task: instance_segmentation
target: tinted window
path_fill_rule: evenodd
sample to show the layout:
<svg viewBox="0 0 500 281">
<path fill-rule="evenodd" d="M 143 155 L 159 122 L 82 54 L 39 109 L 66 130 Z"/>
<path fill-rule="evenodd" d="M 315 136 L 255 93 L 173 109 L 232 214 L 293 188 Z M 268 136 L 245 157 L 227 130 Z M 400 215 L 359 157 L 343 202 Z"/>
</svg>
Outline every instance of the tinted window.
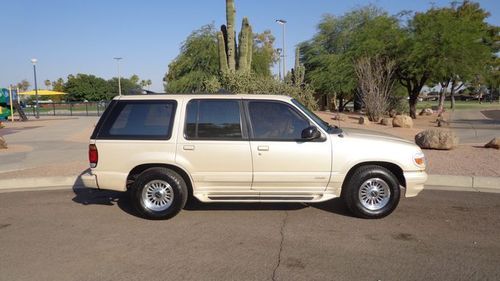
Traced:
<svg viewBox="0 0 500 281">
<path fill-rule="evenodd" d="M 185 135 L 187 139 L 241 139 L 242 137 L 240 109 L 240 102 L 236 100 L 192 100 L 187 104 L 186 120 Z"/>
<path fill-rule="evenodd" d="M 309 126 L 309 122 L 292 107 L 284 103 L 268 101 L 251 101 L 248 106 L 253 133 L 253 137 L 256 139 L 279 140 L 294 140 L 301 139 L 302 130 Z"/>
<path fill-rule="evenodd" d="M 176 101 L 165 101 L 121 101 L 117 103 L 99 134 L 99 138 L 117 139 L 115 138 L 126 139 L 168 139 L 170 138 L 176 104 Z"/>
</svg>

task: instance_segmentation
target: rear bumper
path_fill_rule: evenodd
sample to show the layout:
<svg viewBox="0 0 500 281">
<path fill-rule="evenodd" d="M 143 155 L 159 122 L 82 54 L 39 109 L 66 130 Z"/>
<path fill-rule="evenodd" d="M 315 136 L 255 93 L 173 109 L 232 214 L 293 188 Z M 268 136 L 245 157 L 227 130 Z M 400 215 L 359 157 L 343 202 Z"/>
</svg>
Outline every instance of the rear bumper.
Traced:
<svg viewBox="0 0 500 281">
<path fill-rule="evenodd" d="M 405 197 L 413 197 L 418 195 L 424 188 L 424 184 L 426 181 L 428 177 L 427 173 L 424 171 L 415 171 L 411 172 L 404 172 L 404 176 L 406 181 L 406 188 Z"/>
<path fill-rule="evenodd" d="M 80 176 L 81 179 L 83 184 L 86 188 L 92 188 L 97 189 L 99 188 L 96 175 L 94 175 L 90 172 L 89 172 Z"/>
</svg>

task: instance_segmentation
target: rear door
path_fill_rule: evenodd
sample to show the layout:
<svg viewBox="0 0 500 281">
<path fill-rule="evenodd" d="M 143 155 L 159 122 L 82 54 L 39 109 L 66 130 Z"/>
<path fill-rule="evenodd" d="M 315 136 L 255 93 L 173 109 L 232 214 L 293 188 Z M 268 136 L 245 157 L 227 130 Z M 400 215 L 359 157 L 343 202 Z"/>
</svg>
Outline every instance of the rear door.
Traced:
<svg viewBox="0 0 500 281">
<path fill-rule="evenodd" d="M 250 191 L 252 179 L 252 163 L 250 146 L 242 109 L 241 99 L 190 99 L 186 106 L 183 134 L 179 135 L 177 146 L 176 162 L 187 169 L 191 174 L 197 192 L 231 192 Z"/>
</svg>

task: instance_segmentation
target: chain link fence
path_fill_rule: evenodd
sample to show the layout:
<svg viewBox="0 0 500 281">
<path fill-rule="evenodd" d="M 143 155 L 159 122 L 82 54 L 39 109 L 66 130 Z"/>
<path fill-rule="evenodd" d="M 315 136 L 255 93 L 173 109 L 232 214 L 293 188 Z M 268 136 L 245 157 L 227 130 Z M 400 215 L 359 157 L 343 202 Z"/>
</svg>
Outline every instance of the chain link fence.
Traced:
<svg viewBox="0 0 500 281">
<path fill-rule="evenodd" d="M 107 107 L 111 101 L 101 101 L 99 102 L 39 102 L 39 115 L 42 116 L 100 116 Z M 29 103 L 22 107 L 26 115 L 31 116 L 36 116 L 36 103 Z"/>
</svg>

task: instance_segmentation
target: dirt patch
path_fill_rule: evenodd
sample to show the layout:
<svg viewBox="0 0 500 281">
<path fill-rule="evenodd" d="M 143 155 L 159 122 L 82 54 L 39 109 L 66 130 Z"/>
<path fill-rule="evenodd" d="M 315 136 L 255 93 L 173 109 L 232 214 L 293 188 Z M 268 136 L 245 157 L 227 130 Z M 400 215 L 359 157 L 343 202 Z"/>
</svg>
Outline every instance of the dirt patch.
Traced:
<svg viewBox="0 0 500 281">
<path fill-rule="evenodd" d="M 456 175 L 479 176 L 485 176 L 500 177 L 500 150 L 490 149 L 482 147 L 463 145 L 459 145 L 458 147 L 452 150 L 423 150 L 424 153 L 427 159 L 427 172 L 431 174 Z"/>
</svg>

